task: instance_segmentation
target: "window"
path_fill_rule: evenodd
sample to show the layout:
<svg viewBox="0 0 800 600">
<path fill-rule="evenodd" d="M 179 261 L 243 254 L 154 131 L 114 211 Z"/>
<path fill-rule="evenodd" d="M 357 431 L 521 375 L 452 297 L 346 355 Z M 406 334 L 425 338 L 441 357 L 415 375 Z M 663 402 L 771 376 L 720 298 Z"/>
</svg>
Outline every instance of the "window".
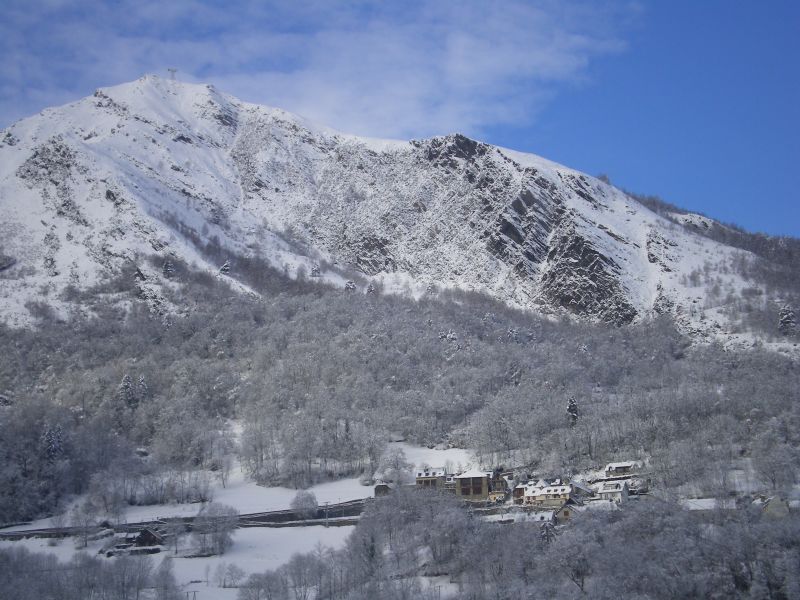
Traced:
<svg viewBox="0 0 800 600">
<path fill-rule="evenodd" d="M 482 482 L 482 478 L 472 478 L 472 495 L 481 495 L 483 490 Z"/>
</svg>

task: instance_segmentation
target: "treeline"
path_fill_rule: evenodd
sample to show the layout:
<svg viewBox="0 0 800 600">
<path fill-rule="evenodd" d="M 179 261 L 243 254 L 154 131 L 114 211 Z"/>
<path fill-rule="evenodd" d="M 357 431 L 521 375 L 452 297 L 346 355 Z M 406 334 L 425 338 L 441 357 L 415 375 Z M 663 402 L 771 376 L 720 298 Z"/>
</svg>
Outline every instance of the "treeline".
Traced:
<svg viewBox="0 0 800 600">
<path fill-rule="evenodd" d="M 725 472 L 731 461 L 754 451 L 752 439 L 768 438 L 763 447 L 796 457 L 800 427 L 797 366 L 788 359 L 767 352 L 728 353 L 715 346 L 692 348 L 667 319 L 621 328 L 546 319 L 509 309 L 478 294 L 444 293 L 419 300 L 336 289 L 307 281 L 292 281 L 255 259 L 241 260 L 229 259 L 230 273 L 263 293 L 262 298 L 232 292 L 222 278 L 200 273 L 174 260 L 163 272 L 176 286 L 164 286 L 163 314 L 153 314 L 140 299 L 139 277 L 134 266 L 109 283 L 87 292 L 72 290 L 73 298 L 95 314 L 60 318 L 41 306 L 35 331 L 0 327 L 4 356 L 0 364 L 0 521 L 9 522 L 51 513 L 67 498 L 92 486 L 101 493 L 120 489 L 131 502 L 148 502 L 151 497 L 190 497 L 173 488 L 161 491 L 151 486 L 176 479 L 169 474 L 209 469 L 224 478 L 234 452 L 256 481 L 302 487 L 316 481 L 374 471 L 389 435 L 402 435 L 419 444 L 449 443 L 476 448 L 488 462 L 524 465 L 539 471 L 595 467 L 610 459 L 655 457 L 668 485 L 691 481 L 708 482 L 709 473 Z M 575 396 L 580 416 L 574 424 L 565 414 L 568 398 Z M 229 429 L 233 419 L 243 427 L 236 437 Z M 120 481 L 119 473 L 131 473 L 137 481 Z"/>
<path fill-rule="evenodd" d="M 156 600 L 179 600 L 184 597 L 175 579 L 170 558 L 166 557 L 156 567 L 149 556 L 123 556 L 111 561 L 84 553 L 77 553 L 68 561 L 60 563 L 54 554 L 33 553 L 24 548 L 0 549 L 0 586 L 3 597 L 18 600 L 131 600 L 147 597 Z"/>
<path fill-rule="evenodd" d="M 583 513 L 566 529 L 528 522 L 505 525 L 478 520 L 451 496 L 425 490 L 404 489 L 371 503 L 342 551 L 297 555 L 282 569 L 251 575 L 240 587 L 239 600 L 306 598 L 332 599 L 435 599 L 449 594 L 468 600 L 527 598 L 579 598 L 616 599 L 622 597 L 655 599 L 692 598 L 715 599 L 748 598 L 787 600 L 800 595 L 800 520 L 797 515 L 774 521 L 756 512 L 741 510 L 700 517 L 662 501 L 643 500 L 629 502 L 623 511 Z"/>
</svg>

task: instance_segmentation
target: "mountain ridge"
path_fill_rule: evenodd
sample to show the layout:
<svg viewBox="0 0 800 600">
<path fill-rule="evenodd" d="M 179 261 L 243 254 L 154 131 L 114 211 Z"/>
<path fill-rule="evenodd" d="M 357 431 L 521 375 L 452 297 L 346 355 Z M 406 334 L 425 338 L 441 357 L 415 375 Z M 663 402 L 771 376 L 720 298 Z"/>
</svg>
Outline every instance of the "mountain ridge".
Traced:
<svg viewBox="0 0 800 600">
<path fill-rule="evenodd" d="M 172 310 L 159 304 L 159 287 L 174 284 L 142 258 L 149 254 L 184 260 L 230 280 L 235 288 L 248 293 L 247 286 L 204 257 L 197 243 L 215 240 L 233 256 L 261 256 L 292 277 L 318 276 L 319 280 L 341 287 L 356 276 L 363 292 L 371 282 L 387 292 L 421 295 L 445 288 L 476 290 L 513 306 L 556 316 L 565 314 L 620 325 L 667 313 L 697 339 L 753 343 L 753 336 L 738 334 L 724 311 L 708 307 L 713 287 L 733 295 L 753 286 L 730 268 L 737 261 L 748 260 L 749 252 L 714 241 L 693 230 L 706 221 L 683 216 L 685 225 L 659 214 L 606 182 L 533 155 L 494 146 L 457 134 L 410 141 L 381 140 L 344 134 L 279 109 L 242 102 L 207 85 L 182 83 L 146 76 L 134 82 L 97 90 L 92 96 L 17 122 L 0 134 L 0 198 L 6 218 L 2 227 L 3 253 L 15 261 L 4 269 L 2 309 L 12 322 L 26 323 L 25 303 L 47 291 L 49 303 L 64 311 L 63 290 L 69 285 L 91 287 L 131 260 L 140 268 L 142 293 L 156 310 Z M 698 283 L 697 272 L 713 273 Z"/>
</svg>

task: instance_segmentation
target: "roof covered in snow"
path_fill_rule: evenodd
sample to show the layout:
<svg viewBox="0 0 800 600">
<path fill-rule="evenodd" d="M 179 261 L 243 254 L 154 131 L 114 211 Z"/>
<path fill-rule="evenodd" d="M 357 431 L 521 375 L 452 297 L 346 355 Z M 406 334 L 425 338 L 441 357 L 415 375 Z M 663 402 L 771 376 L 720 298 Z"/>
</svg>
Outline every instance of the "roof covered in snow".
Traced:
<svg viewBox="0 0 800 600">
<path fill-rule="evenodd" d="M 420 478 L 431 477 L 443 477 L 447 475 L 446 470 L 442 467 L 437 468 L 419 469 L 416 472 L 416 477 Z"/>
<path fill-rule="evenodd" d="M 735 509 L 735 499 L 699 498 L 687 498 L 679 500 L 679 504 L 688 510 L 693 511 L 709 510 L 724 509 L 728 510 Z"/>
<path fill-rule="evenodd" d="M 477 478 L 491 477 L 492 473 L 475 469 L 472 469 L 460 474 L 455 476 L 456 479 Z"/>
<path fill-rule="evenodd" d="M 625 469 L 630 469 L 638 466 L 638 463 L 634 461 L 625 461 L 623 462 L 609 463 L 604 470 L 609 471 Z"/>
</svg>

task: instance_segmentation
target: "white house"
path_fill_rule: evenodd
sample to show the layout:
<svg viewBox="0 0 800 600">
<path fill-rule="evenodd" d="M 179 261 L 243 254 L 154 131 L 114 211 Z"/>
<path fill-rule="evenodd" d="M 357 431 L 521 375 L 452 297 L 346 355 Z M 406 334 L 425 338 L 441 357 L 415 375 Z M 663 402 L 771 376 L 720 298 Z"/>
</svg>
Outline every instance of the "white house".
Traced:
<svg viewBox="0 0 800 600">
<path fill-rule="evenodd" d="M 626 481 L 609 481 L 605 482 L 602 482 L 595 488 L 598 499 L 610 501 L 619 504 L 627 500 L 628 498 L 629 487 Z"/>
<path fill-rule="evenodd" d="M 554 485 L 549 485 L 545 487 L 539 487 L 535 484 L 525 488 L 524 495 L 524 503 L 528 505 L 559 508 L 574 495 L 572 486 L 568 484 Z"/>
</svg>

